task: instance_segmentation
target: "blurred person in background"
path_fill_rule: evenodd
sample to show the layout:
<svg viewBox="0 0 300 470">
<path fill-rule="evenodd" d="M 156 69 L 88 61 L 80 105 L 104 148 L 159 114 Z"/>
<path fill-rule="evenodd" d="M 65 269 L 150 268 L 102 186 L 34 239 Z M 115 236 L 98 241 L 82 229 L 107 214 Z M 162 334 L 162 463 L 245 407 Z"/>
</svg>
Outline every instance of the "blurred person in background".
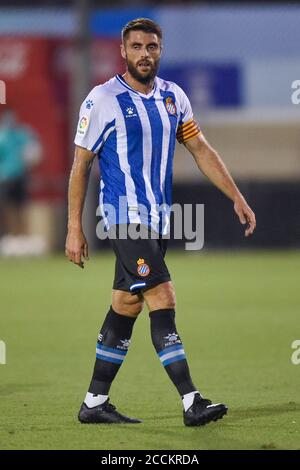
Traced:
<svg viewBox="0 0 300 470">
<path fill-rule="evenodd" d="M 227 413 L 227 406 L 204 398 L 193 383 L 183 345 L 175 325 L 175 293 L 169 272 L 164 260 L 168 241 L 163 236 L 168 228 L 168 216 L 157 208 L 162 205 L 171 205 L 172 175 L 172 162 L 176 139 L 185 145 L 194 158 L 199 168 L 233 203 L 233 208 L 242 224 L 247 224 L 245 235 L 251 235 L 256 227 L 255 216 L 240 192 L 218 154 L 207 142 L 194 119 L 190 102 L 183 90 L 176 84 L 156 77 L 162 50 L 162 33 L 160 27 L 150 19 L 142 18 L 129 22 L 122 31 L 121 55 L 126 61 L 127 69 L 124 75 L 117 75 L 103 85 L 94 88 L 81 106 L 78 128 L 75 140 L 76 147 L 69 187 L 69 214 L 66 253 L 69 259 L 81 268 L 88 256 L 88 246 L 82 229 L 82 213 L 90 167 L 94 157 L 98 154 L 101 174 L 100 201 L 103 216 L 111 227 L 117 226 L 117 238 L 110 239 L 116 255 L 115 278 L 113 285 L 112 303 L 98 337 L 94 370 L 90 386 L 80 409 L 78 417 L 81 423 L 140 423 L 138 419 L 130 418 L 119 413 L 109 401 L 109 389 L 127 353 L 135 321 L 146 303 L 149 311 L 152 342 L 162 364 L 182 399 L 184 424 L 188 426 L 199 426 L 221 418 Z M 154 228 L 160 237 L 134 238 L 119 236 L 118 228 L 127 224 Z M 118 219 L 110 222 L 104 204 L 109 204 L 115 208 Z M 128 199 L 123 210 L 118 206 L 123 195 Z M 136 383 L 136 393 L 140 396 L 143 392 Z M 150 210 L 145 215 L 142 206 Z"/>
<path fill-rule="evenodd" d="M 26 234 L 26 227 L 24 213 L 24 209 L 27 198 L 28 178 L 30 170 L 38 164 L 42 157 L 42 149 L 38 137 L 31 127 L 18 122 L 15 111 L 6 107 L 0 116 L 0 218 L 1 222 L 0 227 L 0 235 L 5 237 L 6 242 Z"/>
</svg>

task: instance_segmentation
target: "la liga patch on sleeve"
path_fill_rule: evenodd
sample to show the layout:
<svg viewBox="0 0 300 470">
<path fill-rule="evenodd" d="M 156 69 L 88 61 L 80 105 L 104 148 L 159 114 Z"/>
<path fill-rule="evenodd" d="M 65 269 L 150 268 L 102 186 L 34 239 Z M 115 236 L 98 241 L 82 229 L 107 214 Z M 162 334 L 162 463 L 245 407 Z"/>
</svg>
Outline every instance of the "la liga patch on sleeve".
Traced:
<svg viewBox="0 0 300 470">
<path fill-rule="evenodd" d="M 77 133 L 81 135 L 84 135 L 88 127 L 89 121 L 88 117 L 85 115 L 80 118 L 78 126 Z"/>
</svg>

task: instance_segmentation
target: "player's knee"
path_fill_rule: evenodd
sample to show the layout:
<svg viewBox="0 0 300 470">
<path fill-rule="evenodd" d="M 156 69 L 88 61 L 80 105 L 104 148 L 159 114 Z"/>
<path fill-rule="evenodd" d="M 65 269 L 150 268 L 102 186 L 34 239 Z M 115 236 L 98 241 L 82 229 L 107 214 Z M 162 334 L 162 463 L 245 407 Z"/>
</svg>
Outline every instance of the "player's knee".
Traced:
<svg viewBox="0 0 300 470">
<path fill-rule="evenodd" d="M 143 301 L 138 301 L 132 304 L 126 304 L 125 308 L 127 312 L 131 313 L 130 314 L 130 316 L 137 316 L 142 312 L 143 308 Z"/>
<path fill-rule="evenodd" d="M 172 286 L 169 286 L 161 293 L 160 302 L 162 305 L 162 307 L 160 308 L 175 309 L 176 307 L 176 299 L 174 290 Z"/>
<path fill-rule="evenodd" d="M 134 304 L 129 304 L 125 302 L 121 303 L 113 303 L 112 306 L 114 310 L 115 311 L 121 315 L 123 315 L 131 317 L 137 317 L 141 312 L 143 308 L 143 303 L 141 302 Z"/>
<path fill-rule="evenodd" d="M 173 286 L 171 282 L 167 282 L 154 287 L 144 294 L 144 296 L 148 306 L 149 310 L 152 311 L 160 309 L 176 309 L 176 299 L 175 292 Z"/>
<path fill-rule="evenodd" d="M 118 313 L 122 315 L 133 317 L 138 316 L 141 312 L 143 308 L 143 300 L 136 296 L 132 296 L 131 294 L 124 293 L 124 295 L 113 295 L 112 306 L 114 310 Z"/>
</svg>

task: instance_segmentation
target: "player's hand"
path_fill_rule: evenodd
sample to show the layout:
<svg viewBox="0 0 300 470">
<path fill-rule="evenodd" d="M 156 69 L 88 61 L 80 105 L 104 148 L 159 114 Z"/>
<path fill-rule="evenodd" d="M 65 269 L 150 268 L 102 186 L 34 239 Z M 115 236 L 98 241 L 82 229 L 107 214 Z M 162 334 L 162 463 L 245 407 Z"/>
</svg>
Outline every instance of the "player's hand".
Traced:
<svg viewBox="0 0 300 470">
<path fill-rule="evenodd" d="M 247 227 L 245 231 L 245 236 L 247 237 L 250 235 L 252 235 L 255 229 L 256 225 L 256 220 L 254 212 L 252 210 L 247 203 L 243 197 L 244 196 L 239 196 L 234 202 L 234 209 L 239 218 L 240 221 L 243 225 L 247 223 Z"/>
<path fill-rule="evenodd" d="M 69 229 L 66 241 L 65 249 L 65 253 L 69 260 L 83 269 L 84 267 L 84 260 L 89 260 L 88 253 L 88 245 L 84 234 L 82 230 L 74 229 Z"/>
</svg>

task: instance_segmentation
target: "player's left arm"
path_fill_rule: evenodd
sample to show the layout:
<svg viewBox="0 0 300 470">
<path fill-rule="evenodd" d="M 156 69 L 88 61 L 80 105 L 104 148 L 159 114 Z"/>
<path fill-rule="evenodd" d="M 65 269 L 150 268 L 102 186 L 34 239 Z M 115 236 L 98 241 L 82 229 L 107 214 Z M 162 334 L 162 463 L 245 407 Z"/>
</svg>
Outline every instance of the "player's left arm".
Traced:
<svg viewBox="0 0 300 470">
<path fill-rule="evenodd" d="M 246 237 L 254 233 L 256 222 L 255 215 L 236 185 L 233 179 L 221 158 L 215 150 L 211 146 L 202 134 L 198 134 L 198 135 L 184 142 L 185 146 L 193 156 L 200 171 L 217 187 L 234 202 L 234 209 L 239 218 L 241 224 L 248 224 L 245 233 Z"/>
</svg>

